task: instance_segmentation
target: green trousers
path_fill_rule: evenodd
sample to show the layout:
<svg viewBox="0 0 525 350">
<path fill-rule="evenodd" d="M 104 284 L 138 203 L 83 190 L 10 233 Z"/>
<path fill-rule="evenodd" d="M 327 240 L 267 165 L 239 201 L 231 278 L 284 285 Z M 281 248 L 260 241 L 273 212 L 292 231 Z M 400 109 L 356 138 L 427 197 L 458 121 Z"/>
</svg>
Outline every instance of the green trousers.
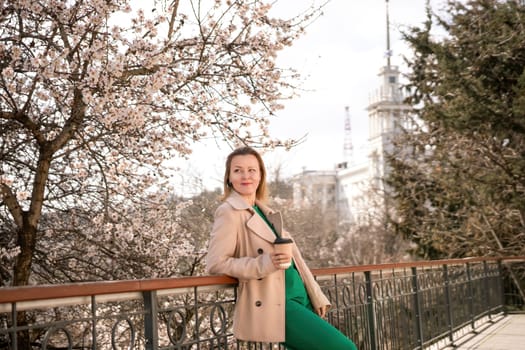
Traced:
<svg viewBox="0 0 525 350">
<path fill-rule="evenodd" d="M 357 350 L 356 345 L 341 332 L 316 314 L 311 308 L 291 299 L 292 300 L 286 300 L 285 347 L 290 350 Z"/>
</svg>

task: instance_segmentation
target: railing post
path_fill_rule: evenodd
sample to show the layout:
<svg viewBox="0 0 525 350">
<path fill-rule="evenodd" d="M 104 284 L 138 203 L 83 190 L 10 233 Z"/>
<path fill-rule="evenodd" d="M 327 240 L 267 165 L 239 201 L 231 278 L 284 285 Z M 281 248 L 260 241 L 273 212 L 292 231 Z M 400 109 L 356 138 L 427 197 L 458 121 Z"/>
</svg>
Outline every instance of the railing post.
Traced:
<svg viewBox="0 0 525 350">
<path fill-rule="evenodd" d="M 371 271 L 365 271 L 366 290 L 367 298 L 368 323 L 370 343 L 370 350 L 377 350 L 377 346 L 375 328 L 376 330 L 375 319 L 374 304 L 373 295 L 373 291 L 371 275 Z"/>
<path fill-rule="evenodd" d="M 412 267 L 412 283 L 413 295 L 414 295 L 413 299 L 415 316 L 414 321 L 415 332 L 417 337 L 417 341 L 419 346 L 418 349 L 423 349 L 423 336 L 422 317 L 420 301 L 419 296 L 419 286 L 417 272 L 417 267 Z"/>
<path fill-rule="evenodd" d="M 492 300 L 491 301 L 490 296 L 489 289 L 490 291 L 489 278 L 489 271 L 487 261 L 483 261 L 484 273 L 483 284 L 484 294 L 484 298 L 486 301 L 489 320 L 492 321 L 492 311 L 493 307 Z"/>
<path fill-rule="evenodd" d="M 448 265 L 444 263 L 443 268 L 444 279 L 445 289 L 446 306 L 447 314 L 447 319 L 449 331 L 449 338 L 452 345 L 454 340 L 453 337 L 453 326 L 452 309 L 450 293 L 450 281 L 448 273 Z"/>
<path fill-rule="evenodd" d="M 145 347 L 146 350 L 158 350 L 158 332 L 157 309 L 157 298 L 156 291 L 143 291 L 144 309 L 144 325 Z"/>
<path fill-rule="evenodd" d="M 471 268 L 470 263 L 467 262 L 466 265 L 467 276 L 467 280 L 468 300 L 469 298 L 468 304 L 469 314 L 471 325 L 471 327 L 474 331 L 475 327 L 474 310 L 474 306 L 473 283 L 471 273 Z"/>
<path fill-rule="evenodd" d="M 508 311 L 506 306 L 505 297 L 505 293 L 504 272 L 502 259 L 498 259 L 498 266 L 499 278 L 498 280 L 500 284 L 501 300 L 502 310 L 505 316 L 507 315 Z"/>
<path fill-rule="evenodd" d="M 18 335 L 17 328 L 18 324 L 17 320 L 18 316 L 17 315 L 17 306 L 16 302 L 13 302 L 11 307 L 11 311 L 12 327 L 13 330 L 11 338 L 12 348 L 14 350 L 18 350 Z"/>
<path fill-rule="evenodd" d="M 96 299 L 94 295 L 92 296 L 91 297 L 91 312 L 92 332 L 92 350 L 96 350 L 97 348 L 97 319 L 96 315 L 97 309 Z"/>
</svg>

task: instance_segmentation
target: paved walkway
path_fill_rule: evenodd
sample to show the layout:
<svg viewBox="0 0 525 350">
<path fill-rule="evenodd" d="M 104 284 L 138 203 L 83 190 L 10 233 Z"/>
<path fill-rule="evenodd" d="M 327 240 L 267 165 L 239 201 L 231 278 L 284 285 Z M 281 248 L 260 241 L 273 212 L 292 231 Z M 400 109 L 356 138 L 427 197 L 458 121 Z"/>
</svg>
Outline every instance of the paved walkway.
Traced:
<svg viewBox="0 0 525 350">
<path fill-rule="evenodd" d="M 457 344 L 456 350 L 525 350 L 525 314 L 510 314 L 488 328 L 483 330 L 482 332 L 464 343 Z"/>
</svg>

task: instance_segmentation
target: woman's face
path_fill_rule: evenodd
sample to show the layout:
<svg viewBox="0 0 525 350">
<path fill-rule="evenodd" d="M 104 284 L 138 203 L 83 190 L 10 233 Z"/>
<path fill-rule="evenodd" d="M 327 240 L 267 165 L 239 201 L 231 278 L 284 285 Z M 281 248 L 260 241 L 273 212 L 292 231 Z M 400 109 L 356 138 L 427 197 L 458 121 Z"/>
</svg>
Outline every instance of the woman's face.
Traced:
<svg viewBox="0 0 525 350">
<path fill-rule="evenodd" d="M 233 189 L 244 197 L 249 200 L 252 205 L 261 179 L 261 174 L 259 164 L 257 158 L 253 155 L 249 154 L 247 155 L 237 155 L 232 158 L 229 175 L 229 180 L 233 187 Z"/>
</svg>

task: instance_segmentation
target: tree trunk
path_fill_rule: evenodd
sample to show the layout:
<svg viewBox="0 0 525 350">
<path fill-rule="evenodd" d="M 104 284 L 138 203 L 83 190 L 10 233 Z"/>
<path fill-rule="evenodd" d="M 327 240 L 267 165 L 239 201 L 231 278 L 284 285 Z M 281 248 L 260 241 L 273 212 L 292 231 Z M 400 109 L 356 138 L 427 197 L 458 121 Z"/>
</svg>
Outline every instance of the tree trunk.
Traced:
<svg viewBox="0 0 525 350">
<path fill-rule="evenodd" d="M 17 257 L 14 265 L 13 286 L 23 286 L 28 284 L 29 280 L 32 262 L 32 259 L 36 244 L 36 227 L 32 227 L 27 224 L 27 213 L 24 213 L 24 226 L 18 231 L 17 240 L 17 244 L 20 248 L 20 253 Z"/>
<path fill-rule="evenodd" d="M 45 186 L 49 175 L 50 163 L 53 153 L 49 150 L 46 151 L 45 147 L 42 147 L 35 175 L 29 210 L 22 212 L 22 226 L 18 228 L 17 237 L 17 243 L 20 248 L 20 253 L 15 261 L 13 281 L 13 286 L 22 286 L 28 284 L 31 272 L 32 259 L 36 245 L 36 236 L 38 224 L 41 217 L 44 198 Z"/>
</svg>

